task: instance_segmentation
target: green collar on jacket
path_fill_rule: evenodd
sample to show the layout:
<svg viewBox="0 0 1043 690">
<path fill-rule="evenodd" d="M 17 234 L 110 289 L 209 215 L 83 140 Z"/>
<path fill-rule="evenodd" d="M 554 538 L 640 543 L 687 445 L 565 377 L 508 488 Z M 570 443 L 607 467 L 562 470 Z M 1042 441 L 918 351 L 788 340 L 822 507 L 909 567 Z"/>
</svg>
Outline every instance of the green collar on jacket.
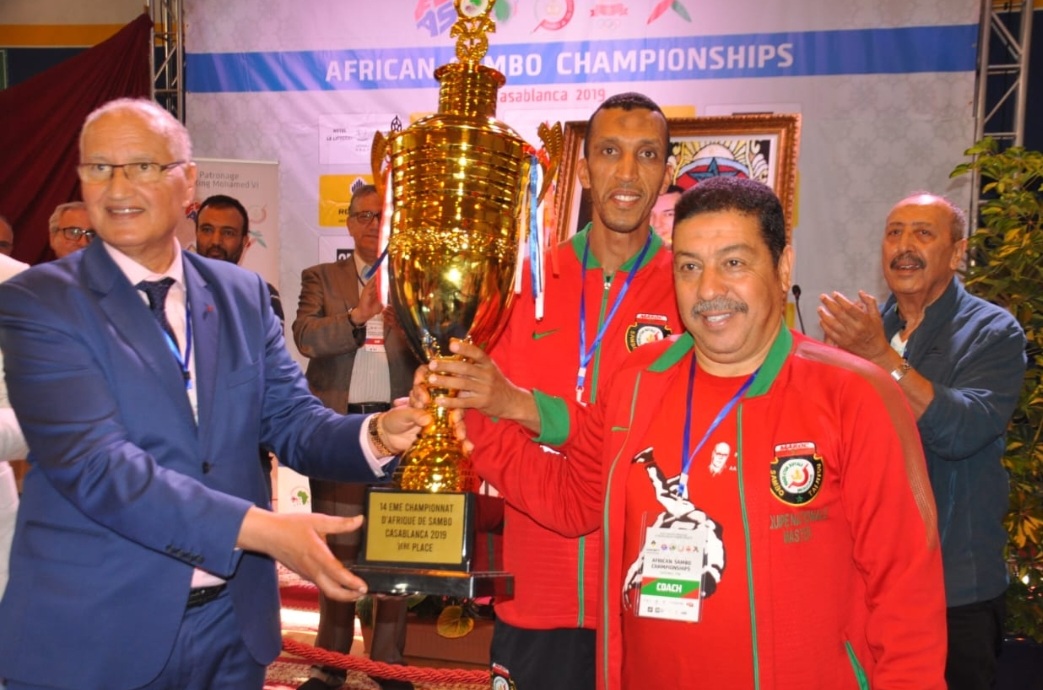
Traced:
<svg viewBox="0 0 1043 690">
<path fill-rule="evenodd" d="M 588 236 L 592 229 L 592 221 L 568 240 L 579 262 L 583 261 L 584 248 Z M 640 268 L 644 268 L 657 254 L 663 243 L 662 239 L 649 227 L 648 232 L 652 234 L 651 244 Z M 593 254 L 588 255 L 586 269 L 600 268 L 600 264 Z M 619 271 L 629 271 L 640 251 L 621 265 Z"/>
<path fill-rule="evenodd" d="M 767 393 L 790 353 L 793 345 L 793 336 L 789 329 L 782 326 L 765 360 L 760 367 L 760 372 L 745 397 L 749 398 L 758 396 Z M 686 355 L 691 352 L 694 346 L 694 340 L 690 332 L 685 332 L 648 367 L 649 371 L 658 373 L 666 371 L 677 364 Z"/>
</svg>

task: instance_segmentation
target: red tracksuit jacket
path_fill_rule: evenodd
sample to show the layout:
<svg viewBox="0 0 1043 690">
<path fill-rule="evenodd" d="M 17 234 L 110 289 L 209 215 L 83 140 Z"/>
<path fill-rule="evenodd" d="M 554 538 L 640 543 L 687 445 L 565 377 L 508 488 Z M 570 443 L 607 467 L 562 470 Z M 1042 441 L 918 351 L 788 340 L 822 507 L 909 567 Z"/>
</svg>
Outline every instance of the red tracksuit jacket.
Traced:
<svg viewBox="0 0 1043 690">
<path fill-rule="evenodd" d="M 740 493 L 733 498 L 743 516 L 743 538 L 748 555 L 746 578 L 752 592 L 749 609 L 714 613 L 751 617 L 752 639 L 734 641 L 752 648 L 757 690 L 943 690 L 946 647 L 945 600 L 934 504 L 915 423 L 904 397 L 883 371 L 867 362 L 782 328 L 754 383 L 738 406 Z M 620 690 L 621 661 L 625 648 L 621 633 L 624 564 L 622 550 L 627 478 L 635 454 L 656 442 L 646 434 L 674 377 L 686 375 L 694 341 L 686 334 L 636 351 L 606 385 L 596 405 L 585 409 L 542 400 L 541 417 L 567 412 L 572 432 L 564 449 L 568 460 L 550 456 L 531 440 L 510 454 L 486 475 L 512 505 L 564 534 L 581 534 L 600 526 L 606 547 L 599 558 L 601 596 L 598 605 L 598 686 L 605 690 Z M 821 483 L 811 506 L 787 505 L 776 493 L 771 466 L 778 448 L 797 443 L 814 443 Z M 772 524 L 809 524 L 799 514 L 810 507 L 820 512 L 807 538 L 794 543 Z M 705 659 L 704 666 L 727 678 L 727 659 Z M 799 580 L 801 596 L 792 596 Z"/>
</svg>

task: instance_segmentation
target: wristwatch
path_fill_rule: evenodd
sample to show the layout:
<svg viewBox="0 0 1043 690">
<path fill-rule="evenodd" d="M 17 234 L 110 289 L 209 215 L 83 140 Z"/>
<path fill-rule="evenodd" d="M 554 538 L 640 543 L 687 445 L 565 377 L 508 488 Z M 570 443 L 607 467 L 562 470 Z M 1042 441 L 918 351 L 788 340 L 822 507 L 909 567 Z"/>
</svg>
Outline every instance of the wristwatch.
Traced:
<svg viewBox="0 0 1043 690">
<path fill-rule="evenodd" d="M 910 369 L 911 367 L 907 360 L 903 359 L 901 365 L 892 370 L 890 374 L 894 381 L 899 382 L 903 379 Z"/>
<path fill-rule="evenodd" d="M 355 307 L 353 307 L 347 311 L 347 319 L 354 330 L 358 330 L 364 326 L 364 324 L 357 324 L 353 318 L 353 314 Z"/>
<path fill-rule="evenodd" d="M 368 422 L 367 431 L 368 437 L 372 447 L 378 457 L 387 457 L 395 455 L 394 451 L 388 447 L 381 432 L 380 419 L 384 413 L 379 413 L 371 416 Z"/>
</svg>

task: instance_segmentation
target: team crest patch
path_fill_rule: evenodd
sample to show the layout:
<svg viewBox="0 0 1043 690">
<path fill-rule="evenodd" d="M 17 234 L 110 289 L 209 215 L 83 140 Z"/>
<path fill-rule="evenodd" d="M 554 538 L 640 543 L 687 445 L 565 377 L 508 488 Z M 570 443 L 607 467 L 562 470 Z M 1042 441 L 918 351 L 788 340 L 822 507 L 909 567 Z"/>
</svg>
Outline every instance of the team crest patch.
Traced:
<svg viewBox="0 0 1043 690">
<path fill-rule="evenodd" d="M 491 667 L 492 683 L 491 681 L 492 690 L 516 690 L 516 685 L 510 676 L 510 672 L 503 666 L 497 663 L 492 663 Z"/>
<path fill-rule="evenodd" d="M 668 324 L 668 319 L 666 315 L 638 313 L 635 322 L 628 327 L 625 335 L 628 351 L 632 351 L 642 345 L 661 340 L 672 334 Z"/>
<path fill-rule="evenodd" d="M 816 445 L 810 441 L 777 445 L 771 465 L 771 492 L 783 503 L 793 506 L 801 506 L 809 504 L 818 494 L 823 482 L 823 458 L 816 453 Z"/>
</svg>

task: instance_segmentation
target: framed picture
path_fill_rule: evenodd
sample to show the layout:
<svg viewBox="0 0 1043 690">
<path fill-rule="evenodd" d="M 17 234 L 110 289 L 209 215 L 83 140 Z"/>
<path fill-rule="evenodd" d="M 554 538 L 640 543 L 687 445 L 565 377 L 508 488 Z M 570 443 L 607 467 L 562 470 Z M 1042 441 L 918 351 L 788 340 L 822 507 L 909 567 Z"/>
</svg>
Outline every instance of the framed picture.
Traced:
<svg viewBox="0 0 1043 690">
<path fill-rule="evenodd" d="M 800 126 L 800 115 L 753 114 L 675 119 L 669 119 L 671 138 L 667 160 L 671 170 L 671 191 L 663 195 L 664 206 L 669 206 L 669 218 L 672 219 L 672 207 L 680 193 L 710 177 L 722 175 L 748 177 L 771 186 L 781 200 L 785 214 L 788 235 L 792 232 Z M 555 199 L 559 239 L 564 240 L 586 225 L 591 219 L 591 202 L 588 191 L 581 188 L 577 173 L 587 121 L 566 122 L 563 159 Z M 652 225 L 663 235 L 658 223 L 658 212 L 653 210 Z M 669 242 L 669 228 L 665 232 Z"/>
</svg>

